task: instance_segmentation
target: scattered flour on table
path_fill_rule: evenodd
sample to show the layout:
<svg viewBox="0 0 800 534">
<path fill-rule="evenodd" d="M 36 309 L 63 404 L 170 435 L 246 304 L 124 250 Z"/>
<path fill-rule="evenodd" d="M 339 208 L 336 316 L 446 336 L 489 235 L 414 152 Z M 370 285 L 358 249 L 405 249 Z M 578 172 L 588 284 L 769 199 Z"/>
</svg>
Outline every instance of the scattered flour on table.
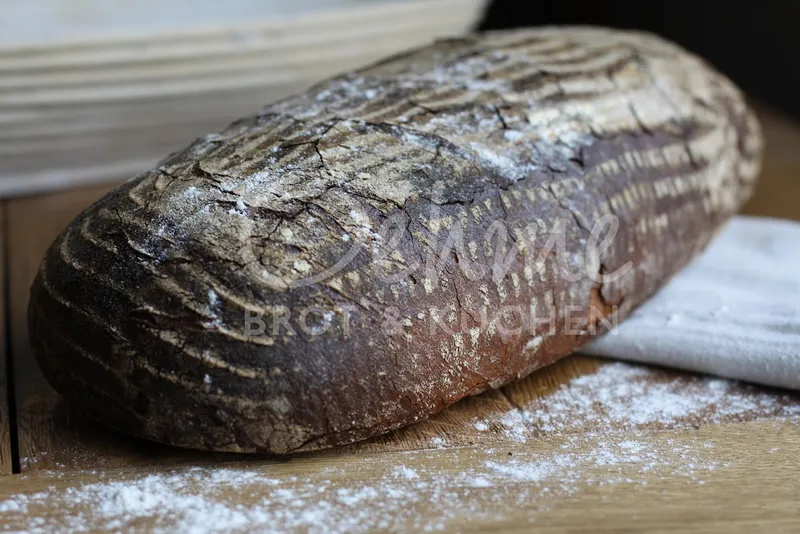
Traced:
<svg viewBox="0 0 800 534">
<path fill-rule="evenodd" d="M 527 507 L 534 522 L 537 510 L 548 510 L 587 486 L 656 484 L 663 478 L 684 477 L 686 484 L 703 484 L 706 474 L 727 467 L 727 451 L 697 440 L 682 441 L 677 434 L 652 440 L 646 430 L 653 427 L 692 425 L 699 421 L 725 421 L 762 414 L 784 417 L 800 416 L 800 404 L 790 397 L 716 379 L 676 378 L 656 370 L 615 363 L 602 366 L 596 374 L 577 378 L 531 404 L 497 415 L 495 419 L 471 421 L 477 431 L 496 433 L 506 445 L 493 441 L 494 447 L 448 448 L 443 438 L 432 437 L 430 450 L 340 459 L 336 465 L 309 470 L 309 464 L 291 474 L 291 462 L 276 470 L 270 465 L 171 469 L 157 474 L 98 474 L 96 480 L 80 486 L 61 487 L 58 473 L 35 475 L 38 480 L 48 480 L 39 493 L 21 493 L 0 499 L 0 530 L 11 532 L 90 531 L 205 532 L 361 532 L 377 530 L 428 531 L 442 530 L 468 510 L 472 519 L 502 519 L 511 508 Z M 351 482 L 353 472 L 358 472 L 359 486 Z M 537 435 L 548 446 L 537 446 Z"/>
<path fill-rule="evenodd" d="M 576 378 L 549 394 L 516 410 L 511 410 L 486 420 L 472 421 L 475 429 L 485 431 L 498 426 L 503 434 L 512 439 L 523 442 L 531 437 L 576 432 L 606 432 L 610 430 L 632 430 L 652 428 L 671 428 L 692 426 L 701 422 L 727 422 L 755 416 L 781 416 L 788 417 L 800 415 L 800 403 L 788 395 L 770 393 L 758 388 L 723 379 L 685 376 L 679 377 L 657 370 L 619 362 L 602 365 L 597 373 Z"/>
<path fill-rule="evenodd" d="M 433 447 L 438 448 L 444 448 L 446 445 L 446 441 L 442 438 L 437 436 L 430 438 L 430 443 Z"/>
<path fill-rule="evenodd" d="M 550 507 L 584 487 L 617 484 L 646 484 L 645 476 L 686 476 L 688 483 L 702 483 L 701 475 L 719 467 L 713 451 L 665 441 L 658 448 L 621 434 L 589 444 L 578 436 L 569 436 L 558 449 L 513 452 L 478 448 L 468 451 L 470 462 L 464 462 L 453 449 L 404 453 L 399 456 L 409 465 L 397 465 L 397 453 L 387 462 L 381 454 L 362 458 L 341 467 L 322 469 L 306 478 L 286 475 L 285 467 L 278 476 L 268 476 L 270 465 L 260 467 L 194 468 L 175 469 L 159 474 L 123 476 L 110 480 L 108 474 L 100 474 L 97 481 L 76 487 L 59 488 L 57 475 L 47 490 L 30 494 L 19 494 L 0 501 L 0 519 L 8 532 L 44 533 L 54 531 L 128 531 L 205 533 L 210 532 L 364 532 L 378 530 L 427 531 L 441 530 L 469 509 L 471 516 L 502 520 L 504 508 L 524 506 L 534 511 Z M 347 473 L 367 469 L 370 476 L 360 477 L 360 487 L 348 482 Z"/>
<path fill-rule="evenodd" d="M 489 429 L 489 424 L 484 421 L 476 421 L 474 424 L 474 428 L 479 431 L 485 431 Z"/>
</svg>

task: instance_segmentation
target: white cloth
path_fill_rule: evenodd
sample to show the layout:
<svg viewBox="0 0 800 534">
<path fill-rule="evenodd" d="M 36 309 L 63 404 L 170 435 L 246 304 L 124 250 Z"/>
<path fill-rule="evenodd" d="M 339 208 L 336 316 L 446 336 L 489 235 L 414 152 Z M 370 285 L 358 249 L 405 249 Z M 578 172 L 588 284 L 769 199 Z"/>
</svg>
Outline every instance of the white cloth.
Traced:
<svg viewBox="0 0 800 534">
<path fill-rule="evenodd" d="M 737 216 L 727 224 L 704 252 L 670 281 L 663 289 L 642 305 L 615 329 L 582 348 L 581 353 L 679 368 L 778 387 L 800 389 L 800 223 L 784 220 Z"/>
</svg>

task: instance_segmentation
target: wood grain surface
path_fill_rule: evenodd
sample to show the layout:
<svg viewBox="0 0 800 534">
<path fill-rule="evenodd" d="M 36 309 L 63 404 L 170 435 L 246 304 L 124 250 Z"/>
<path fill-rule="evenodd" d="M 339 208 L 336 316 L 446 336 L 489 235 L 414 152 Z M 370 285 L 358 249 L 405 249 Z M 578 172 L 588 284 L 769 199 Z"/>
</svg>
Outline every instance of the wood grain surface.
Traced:
<svg viewBox="0 0 800 534">
<path fill-rule="evenodd" d="M 6 339 L 6 323 L 7 301 L 5 294 L 6 288 L 6 259 L 5 255 L 6 247 L 6 205 L 4 201 L 0 206 L 0 303 L 0 335 L 3 341 L 0 345 L 0 475 L 12 473 L 13 461 L 12 455 L 11 414 L 11 395 L 8 359 Z"/>
<path fill-rule="evenodd" d="M 468 398 L 431 419 L 370 442 L 278 462 L 252 456 L 211 455 L 166 447 L 123 436 L 93 423 L 64 405 L 43 379 L 28 349 L 25 314 L 28 288 L 45 248 L 70 219 L 108 188 L 104 186 L 9 201 L 7 215 L 9 296 L 11 355 L 14 359 L 20 462 L 24 474 L 0 478 L 0 502 L 45 491 L 52 492 L 46 504 L 31 504 L 25 512 L 0 511 L 6 528 L 24 528 L 32 518 L 55 522 L 83 513 L 90 523 L 92 503 L 64 506 L 59 496 L 98 480 L 126 480 L 154 473 L 166 473 L 178 466 L 226 466 L 257 471 L 272 479 L 287 480 L 294 476 L 325 488 L 319 499 L 331 498 L 339 489 L 375 485 L 384 472 L 400 465 L 415 469 L 422 478 L 421 499 L 408 505 L 409 513 L 422 518 L 444 518 L 443 527 L 452 530 L 485 530 L 528 531 L 534 520 L 536 529 L 547 532 L 629 531 L 684 532 L 796 532 L 799 526 L 797 475 L 800 456 L 800 431 L 797 418 L 776 417 L 774 412 L 753 413 L 720 422 L 710 411 L 676 428 L 650 424 L 633 429 L 605 419 L 599 428 L 580 420 L 564 434 L 546 434 L 538 423 L 527 423 L 525 443 L 509 440 L 497 418 L 520 406 L 547 407 L 537 403 L 577 377 L 589 377 L 608 363 L 576 355 L 503 389 Z M 721 467 L 693 477 L 680 474 L 688 460 L 679 458 L 651 473 L 642 473 L 642 463 L 591 467 L 585 477 L 597 479 L 612 476 L 622 482 L 608 485 L 580 483 L 570 492 L 537 493 L 527 501 L 496 496 L 523 494 L 538 483 L 510 479 L 506 487 L 471 491 L 456 485 L 453 501 L 445 501 L 433 480 L 437 473 L 452 474 L 506 457 L 554 454 L 573 436 L 584 436 L 577 446 L 589 449 L 608 438 L 618 444 L 631 439 L 663 451 L 685 445 L 697 451 L 699 462 L 719 462 Z M 800 128 L 769 110 L 760 108 L 767 139 L 765 170 L 753 200 L 745 209 L 746 213 L 800 219 L 800 195 L 798 191 Z M 222 487 L 213 490 L 219 499 L 247 504 L 270 501 L 271 490 L 261 486 L 238 490 Z M 666 370 L 653 380 L 689 388 L 696 377 Z M 154 515 L 137 519 L 140 530 L 171 519 Z M 758 387 L 763 394 L 780 396 L 790 407 L 800 404 L 798 398 Z M 744 385 L 735 385 L 730 393 L 751 391 Z M 475 421 L 487 421 L 487 430 L 478 431 Z M 3 453 L 4 470 L 9 458 Z"/>
<path fill-rule="evenodd" d="M 260 510 L 254 521 L 272 520 L 260 528 L 278 530 L 286 524 L 299 532 L 323 525 L 339 532 L 353 515 L 359 520 L 358 529 L 417 531 L 422 528 L 451 531 L 564 532 L 693 532 L 704 533 L 795 532 L 798 525 L 796 472 L 800 464 L 800 434 L 796 421 L 764 421 L 710 426 L 673 432 L 614 436 L 613 444 L 634 440 L 644 447 L 667 454 L 671 450 L 703 450 L 693 461 L 722 467 L 676 474 L 679 463 L 647 469 L 641 461 L 609 466 L 600 464 L 586 469 L 584 480 L 567 485 L 557 483 L 543 492 L 541 481 L 510 478 L 500 487 L 474 489 L 474 481 L 460 476 L 472 466 L 500 464 L 538 455 L 545 456 L 569 443 L 575 456 L 608 444 L 607 438 L 595 435 L 576 445 L 560 437 L 523 444 L 508 443 L 373 454 L 299 457 L 287 462 L 256 461 L 249 464 L 219 464 L 263 481 L 249 484 L 237 484 L 235 474 L 230 483 L 203 485 L 202 474 L 186 476 L 186 471 L 140 468 L 54 473 L 0 478 L 0 503 L 11 509 L 5 513 L 6 528 L 24 530 L 32 525 L 75 525 L 95 531 L 115 530 L 108 527 L 109 517 L 98 511 L 98 504 L 84 498 L 95 494 L 85 486 L 98 483 L 143 488 L 142 479 L 155 473 L 185 477 L 187 484 L 182 489 L 205 503 Z M 343 503 L 352 490 L 393 491 L 403 510 L 397 510 L 393 503 L 360 502 L 325 507 L 326 512 L 309 518 L 300 510 L 286 510 L 277 490 L 295 495 L 300 488 L 317 488 L 310 497 L 299 497 L 306 510 L 319 511 L 318 503 Z M 166 503 L 149 513 L 129 515 L 122 524 L 140 533 L 155 527 L 167 529 L 181 524 L 180 509 Z M 404 473 L 415 473 L 411 484 L 386 480 L 401 465 Z M 216 525 L 212 516 L 205 514 L 207 528 Z M 617 480 L 609 484 L 599 484 L 590 480 Z M 8 502 L 25 504 L 14 509 Z"/>
</svg>

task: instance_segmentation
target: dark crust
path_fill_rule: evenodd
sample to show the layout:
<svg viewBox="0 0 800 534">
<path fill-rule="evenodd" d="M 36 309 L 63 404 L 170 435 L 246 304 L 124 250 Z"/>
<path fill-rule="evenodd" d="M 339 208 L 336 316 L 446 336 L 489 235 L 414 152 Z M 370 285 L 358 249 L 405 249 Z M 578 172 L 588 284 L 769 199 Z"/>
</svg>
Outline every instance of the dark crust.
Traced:
<svg viewBox="0 0 800 534">
<path fill-rule="evenodd" d="M 328 447 L 372 437 L 432 415 L 465 396 L 499 386 L 549 364 L 587 341 L 603 318 L 625 317 L 704 247 L 716 230 L 749 196 L 759 164 L 761 144 L 757 123 L 730 82 L 690 54 L 653 36 L 591 28 L 554 28 L 479 35 L 436 43 L 318 85 L 198 141 L 149 172 L 117 188 L 80 215 L 50 247 L 31 290 L 30 334 L 37 360 L 53 387 L 91 416 L 125 432 L 184 447 L 224 451 L 283 453 Z M 557 310 L 554 335 L 546 324 L 512 333 L 487 326 L 480 313 L 533 304 Z M 469 277 L 466 266 L 491 263 L 501 244 L 486 234 L 492 221 L 502 221 L 510 233 L 507 248 L 516 252 L 503 278 Z M 604 214 L 617 217 L 621 226 L 612 245 L 594 263 L 581 256 L 592 229 Z M 294 336 L 285 327 L 257 337 L 243 331 L 245 311 L 263 313 L 268 326 L 287 311 Z M 632 270 L 616 281 L 564 277 L 564 268 L 612 273 L 630 262 Z M 296 286 L 296 281 L 334 266 L 341 257 L 349 257 L 342 270 L 313 284 Z M 544 242 L 562 230 L 565 250 L 539 258 Z M 325 333 L 300 328 L 300 312 L 313 306 L 312 318 Z M 436 259 L 439 270 L 410 272 L 416 260 Z M 462 248 L 443 247 L 455 229 L 462 231 Z M 534 245 L 523 239 L 530 223 L 540 229 Z M 566 333 L 566 317 L 577 317 L 578 332 Z M 384 274 L 407 271 L 390 282 Z"/>
</svg>

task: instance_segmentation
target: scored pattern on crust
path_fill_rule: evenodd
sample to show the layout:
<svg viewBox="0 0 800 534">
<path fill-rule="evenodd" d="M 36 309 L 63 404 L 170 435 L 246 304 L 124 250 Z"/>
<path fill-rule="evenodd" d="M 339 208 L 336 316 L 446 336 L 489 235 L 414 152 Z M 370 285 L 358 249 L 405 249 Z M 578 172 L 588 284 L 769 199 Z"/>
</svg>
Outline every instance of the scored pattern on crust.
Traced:
<svg viewBox="0 0 800 534">
<path fill-rule="evenodd" d="M 219 450 L 285 452 L 329 446 L 377 435 L 435 413 L 466 395 L 497 387 L 561 357 L 586 340 L 597 317 L 587 310 L 585 336 L 536 330 L 507 335 L 480 318 L 505 306 L 618 309 L 622 318 L 651 294 L 706 244 L 721 223 L 748 198 L 760 166 L 760 129 L 738 90 L 724 77 L 684 50 L 651 35 L 592 28 L 548 28 L 492 33 L 442 41 L 322 83 L 202 139 L 107 195 L 78 218 L 51 246 L 34 286 L 30 311 L 32 339 L 40 364 L 53 385 L 96 417 L 127 432 L 178 445 Z M 596 223 L 609 214 L 619 218 L 618 236 L 593 265 L 580 255 Z M 630 262 L 633 270 L 616 281 L 600 284 L 588 277 L 566 281 L 564 269 L 613 272 Z M 505 277 L 468 277 L 466 266 L 486 264 L 515 251 Z M 567 266 L 535 252 L 557 231 L 563 231 Z M 269 333 L 251 336 L 244 326 L 247 314 L 263 318 Z M 509 233 L 504 250 L 489 227 L 500 220 Z M 432 277 L 416 266 L 432 258 L 442 267 Z M 442 255 L 443 245 L 456 234 L 460 246 Z"/>
</svg>

